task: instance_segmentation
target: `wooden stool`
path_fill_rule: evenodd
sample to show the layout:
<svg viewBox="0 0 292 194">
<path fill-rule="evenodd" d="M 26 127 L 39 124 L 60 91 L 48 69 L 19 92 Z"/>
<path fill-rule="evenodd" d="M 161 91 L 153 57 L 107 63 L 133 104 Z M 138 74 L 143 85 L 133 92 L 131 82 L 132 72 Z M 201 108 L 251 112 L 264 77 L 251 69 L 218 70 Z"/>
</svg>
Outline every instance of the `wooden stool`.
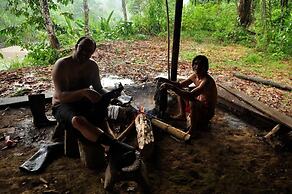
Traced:
<svg viewBox="0 0 292 194">
<path fill-rule="evenodd" d="M 85 167 L 94 170 L 104 167 L 105 164 L 104 149 L 102 146 L 99 146 L 91 143 L 78 140 L 76 136 L 69 130 L 65 130 L 63 126 L 58 123 L 56 127 L 53 136 L 54 137 L 57 131 L 58 137 L 62 135 L 58 135 L 62 133 L 64 134 L 62 139 L 64 139 L 64 155 L 68 157 L 75 158 L 79 158 L 80 156 L 81 161 Z"/>
</svg>

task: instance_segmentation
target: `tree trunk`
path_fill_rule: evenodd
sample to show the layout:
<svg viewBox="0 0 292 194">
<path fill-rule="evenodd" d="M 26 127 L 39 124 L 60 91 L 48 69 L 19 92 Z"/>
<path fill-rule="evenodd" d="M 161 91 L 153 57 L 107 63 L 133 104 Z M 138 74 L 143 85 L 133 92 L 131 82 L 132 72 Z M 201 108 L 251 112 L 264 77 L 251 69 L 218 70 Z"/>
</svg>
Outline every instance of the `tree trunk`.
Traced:
<svg viewBox="0 0 292 194">
<path fill-rule="evenodd" d="M 60 47 L 59 41 L 58 40 L 55 34 L 55 32 L 52 20 L 51 19 L 48 5 L 48 1 L 46 0 L 39 0 L 39 1 L 41 8 L 42 14 L 43 16 L 46 29 L 50 42 L 52 48 L 59 49 Z"/>
<path fill-rule="evenodd" d="M 246 28 L 251 24 L 252 20 L 252 0 L 239 0 L 238 13 L 239 17 L 239 21 L 240 25 L 241 25 Z"/>
<path fill-rule="evenodd" d="M 288 0 L 281 0 L 281 28 L 284 28 L 285 18 L 286 12 L 288 12 Z"/>
<path fill-rule="evenodd" d="M 265 33 L 267 25 L 267 9 L 266 0 L 262 0 L 262 12 L 261 16 L 262 18 L 262 22 L 264 29 L 263 29 Z"/>
<path fill-rule="evenodd" d="M 126 0 L 122 0 L 122 8 L 124 17 L 124 21 L 127 22 L 128 21 L 127 16 L 127 11 L 126 4 Z"/>
<path fill-rule="evenodd" d="M 86 36 L 90 36 L 89 23 L 89 11 L 88 2 L 87 0 L 83 0 L 84 14 L 84 28 L 85 34 Z"/>
</svg>

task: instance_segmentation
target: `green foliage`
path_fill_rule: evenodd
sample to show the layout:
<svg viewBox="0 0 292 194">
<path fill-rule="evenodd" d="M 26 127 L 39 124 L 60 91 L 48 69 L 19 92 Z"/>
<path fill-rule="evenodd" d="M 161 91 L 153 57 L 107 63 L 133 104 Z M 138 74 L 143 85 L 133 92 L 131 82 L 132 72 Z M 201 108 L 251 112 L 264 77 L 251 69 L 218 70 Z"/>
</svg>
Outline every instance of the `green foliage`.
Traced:
<svg viewBox="0 0 292 194">
<path fill-rule="evenodd" d="M 166 31 L 166 16 L 165 5 L 163 0 L 148 0 L 148 3 L 146 3 L 144 9 L 143 7 L 143 12 L 132 17 L 135 32 L 138 33 L 154 35 L 157 35 L 162 32 Z"/>
<path fill-rule="evenodd" d="M 29 66 L 25 63 L 24 63 L 22 59 L 16 58 L 12 60 L 4 59 L 0 59 L 0 70 L 15 69 L 24 67 Z"/>
<path fill-rule="evenodd" d="M 115 27 L 114 30 L 117 34 L 123 37 L 129 37 L 134 34 L 133 25 L 133 23 L 131 22 L 120 21 Z"/>
<path fill-rule="evenodd" d="M 257 21 L 256 19 L 257 42 L 257 47 L 262 50 L 266 50 L 268 53 L 272 53 L 273 56 L 280 58 L 287 56 L 291 56 L 292 54 L 292 46 L 291 48 L 292 40 L 292 16 L 291 12 L 286 12 L 282 17 L 281 12 L 281 11 L 279 7 L 274 7 L 274 8 L 271 14 L 271 18 L 269 20 L 268 24 L 263 24 L 262 20 L 258 19 Z M 258 18 L 262 16 L 258 15 L 257 15 Z"/>
<path fill-rule="evenodd" d="M 27 48 L 29 51 L 29 52 L 25 58 L 24 63 L 25 63 L 30 66 L 45 66 L 49 65 L 54 64 L 56 60 L 60 57 L 60 53 L 57 50 L 50 47 L 49 42 L 45 41 L 41 41 L 43 42 L 37 42 L 33 44 L 27 46 Z"/>
<path fill-rule="evenodd" d="M 236 40 L 237 36 L 236 32 L 240 32 L 237 26 L 236 20 L 237 16 L 235 4 L 227 4 L 223 3 L 219 4 L 209 3 L 199 4 L 195 6 L 194 4 L 189 4 L 184 7 L 183 21 L 182 26 L 182 30 L 188 35 L 192 37 L 196 40 L 200 41 L 205 38 L 212 37 L 218 40 L 225 41 L 231 41 Z"/>
<path fill-rule="evenodd" d="M 263 58 L 260 54 L 256 53 L 251 53 L 244 58 L 243 59 L 244 62 L 248 64 L 256 64 L 261 63 L 263 62 Z"/>
<path fill-rule="evenodd" d="M 114 12 L 115 11 L 112 11 L 107 18 L 101 17 L 100 16 L 99 27 L 101 31 L 106 31 L 104 32 L 108 31 L 111 31 L 110 21 L 111 21 L 112 16 Z"/>
<path fill-rule="evenodd" d="M 248 29 L 239 26 L 237 20 L 238 15 L 236 1 L 231 2 L 212 0 L 196 0 L 196 6 L 193 0 L 188 4 L 184 4 L 182 23 L 182 35 L 190 37 L 197 42 L 218 42 L 226 44 L 231 43 L 238 43 L 254 47 L 264 53 L 268 53 L 273 57 L 278 59 L 292 55 L 292 21 L 290 7 L 281 12 L 280 3 L 275 0 L 271 0 L 272 4 L 269 5 L 268 16 L 264 21 L 261 17 L 262 13 L 260 1 L 255 1 L 254 21 Z M 48 38 L 44 26 L 44 21 L 42 17 L 39 1 L 26 0 L 22 1 L 14 0 L 5 0 L 0 3 L 0 9 L 3 14 L 0 19 L 0 41 L 1 45 L 19 45 L 30 50 L 24 62 L 27 65 L 45 65 L 54 63 L 57 58 L 64 55 L 65 53 L 61 54 L 49 47 Z M 97 2 L 94 0 L 90 0 L 90 28 L 92 37 L 97 41 L 120 39 L 146 39 L 153 35 L 167 36 L 167 25 L 165 0 L 131 0 L 127 1 L 127 6 L 128 10 L 132 16 L 130 22 L 125 22 L 120 18 L 116 17 L 116 11 L 109 12 L 101 7 L 102 2 Z M 84 35 L 84 25 L 82 4 L 82 0 L 75 0 L 73 6 L 73 0 L 48 0 L 51 14 L 58 39 L 65 50 L 69 51 L 79 37 Z M 262 63 L 263 58 L 252 54 L 244 58 L 243 63 L 248 63 L 253 64 Z M 171 33 L 173 30 L 175 4 L 175 0 L 169 0 L 170 21 Z M 193 54 L 187 53 L 181 53 L 186 58 L 191 58 Z M 17 67 L 21 66 L 16 60 L 11 67 Z M 113 1 L 110 5 L 110 10 L 113 10 Z"/>
</svg>

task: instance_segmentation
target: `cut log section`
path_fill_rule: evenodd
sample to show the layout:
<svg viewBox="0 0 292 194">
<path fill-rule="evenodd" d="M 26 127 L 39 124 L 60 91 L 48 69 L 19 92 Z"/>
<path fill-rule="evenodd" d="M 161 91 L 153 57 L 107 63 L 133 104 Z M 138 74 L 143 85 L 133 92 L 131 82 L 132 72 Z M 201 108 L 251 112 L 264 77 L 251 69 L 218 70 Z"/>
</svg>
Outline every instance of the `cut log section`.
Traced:
<svg viewBox="0 0 292 194">
<path fill-rule="evenodd" d="M 75 135 L 69 130 L 65 130 L 64 137 L 64 152 L 65 156 L 75 158 L 81 157 L 80 156 L 78 145 L 78 141 Z"/>
<path fill-rule="evenodd" d="M 150 120 L 147 118 L 145 114 L 141 113 L 137 115 L 137 116 L 135 119 L 135 123 L 137 134 L 137 138 L 138 146 L 141 151 L 142 156 L 147 159 L 148 158 L 151 156 L 153 149 L 154 142 L 154 138 L 151 124 Z"/>
<path fill-rule="evenodd" d="M 186 141 L 190 139 L 190 134 L 186 133 L 179 129 L 172 126 L 157 119 L 153 118 L 152 117 L 151 121 L 153 125 L 163 130 L 164 131 L 169 133 L 177 138 L 181 140 Z"/>
</svg>

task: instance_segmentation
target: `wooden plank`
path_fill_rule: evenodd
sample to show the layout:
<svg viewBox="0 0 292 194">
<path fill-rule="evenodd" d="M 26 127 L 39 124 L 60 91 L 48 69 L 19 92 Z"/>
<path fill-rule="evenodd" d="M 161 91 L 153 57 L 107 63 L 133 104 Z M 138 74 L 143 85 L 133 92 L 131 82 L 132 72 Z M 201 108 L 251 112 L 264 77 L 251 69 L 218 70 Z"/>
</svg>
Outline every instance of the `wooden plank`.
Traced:
<svg viewBox="0 0 292 194">
<path fill-rule="evenodd" d="M 292 118 L 260 102 L 255 99 L 250 97 L 244 93 L 235 89 L 231 88 L 227 86 L 223 86 L 222 84 L 216 84 L 220 87 L 231 93 L 237 97 L 245 102 L 245 103 L 250 105 L 259 111 L 266 115 L 272 120 L 276 122 L 284 125 L 292 129 Z"/>
<path fill-rule="evenodd" d="M 0 98 L 0 109 L 3 109 L 7 107 L 16 107 L 27 106 L 28 104 L 28 96 L 26 95 L 24 96 L 10 97 Z M 45 94 L 46 102 L 49 103 L 52 101 L 52 97 L 53 93 L 51 92 L 46 92 Z"/>
<path fill-rule="evenodd" d="M 220 87 L 218 87 L 218 95 L 217 106 L 224 109 L 225 110 L 229 111 L 238 116 L 242 119 L 245 120 L 251 124 L 260 127 L 269 128 L 276 125 L 278 123 L 274 121 L 269 117 L 243 101 L 236 96 L 231 93 Z"/>
<path fill-rule="evenodd" d="M 270 119 L 270 118 L 250 105 L 241 100 L 236 96 L 231 93 L 220 87 L 218 87 L 218 104 L 220 104 L 220 103 L 225 105 L 225 108 L 231 109 L 235 109 L 239 115 L 244 114 L 249 114 L 251 113 L 257 115 L 266 119 Z"/>
</svg>

